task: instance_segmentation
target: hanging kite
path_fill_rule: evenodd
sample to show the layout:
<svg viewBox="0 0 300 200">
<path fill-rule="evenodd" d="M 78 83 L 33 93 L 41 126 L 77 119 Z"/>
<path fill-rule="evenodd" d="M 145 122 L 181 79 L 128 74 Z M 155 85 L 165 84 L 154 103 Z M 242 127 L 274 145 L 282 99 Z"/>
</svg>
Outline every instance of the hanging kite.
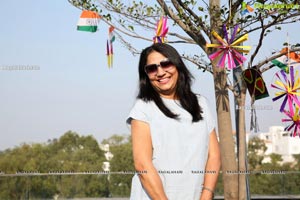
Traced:
<svg viewBox="0 0 300 200">
<path fill-rule="evenodd" d="M 242 76 L 247 86 L 247 88 L 251 97 L 254 97 L 255 100 L 261 99 L 269 96 L 268 91 L 266 87 L 265 83 L 262 77 L 260 72 L 255 68 L 250 68 L 243 71 Z"/>
<path fill-rule="evenodd" d="M 254 132 L 258 132 L 259 129 L 257 119 L 256 112 L 254 104 L 255 100 L 261 99 L 269 96 L 265 83 L 260 72 L 260 71 L 255 68 L 251 68 L 244 70 L 242 73 L 242 77 L 245 82 L 247 86 L 247 88 L 252 99 L 251 102 L 251 111 L 250 130 L 254 130 Z"/>
<path fill-rule="evenodd" d="M 163 43 L 167 42 L 165 40 L 166 35 L 168 31 L 167 22 L 167 18 L 166 16 L 162 16 L 158 22 L 157 21 L 156 34 L 154 38 L 153 36 L 153 42 L 156 43 Z"/>
<path fill-rule="evenodd" d="M 280 71 L 275 74 L 276 79 L 274 83 L 275 84 L 271 84 L 271 87 L 276 89 L 280 91 L 275 93 L 275 97 L 271 100 L 276 101 L 280 99 L 280 98 L 284 98 L 280 108 L 280 112 L 283 112 L 287 103 L 290 113 L 293 108 L 293 104 L 297 104 L 297 106 L 300 106 L 300 102 L 298 98 L 299 96 L 300 98 L 300 82 L 299 71 L 294 69 L 292 65 L 289 70 L 289 74 L 290 76 L 288 78 L 288 74 L 283 70 Z"/>
<path fill-rule="evenodd" d="M 248 34 L 246 34 L 238 38 L 236 38 L 237 33 L 238 31 L 238 27 L 237 25 L 235 26 L 230 38 L 228 32 L 226 28 L 226 25 L 223 25 L 223 34 L 225 38 L 226 39 L 222 39 L 220 35 L 216 32 L 212 30 L 212 35 L 218 40 L 218 44 L 206 44 L 206 47 L 219 49 L 218 51 L 208 56 L 212 60 L 217 60 L 218 62 L 218 66 L 222 68 L 224 68 L 227 60 L 228 68 L 228 69 L 232 69 L 236 67 L 236 62 L 239 66 L 240 65 L 247 59 L 241 54 L 244 53 L 249 53 L 251 47 L 249 46 L 239 46 L 239 43 L 240 44 L 248 39 Z"/>
<path fill-rule="evenodd" d="M 86 10 L 82 11 L 80 18 L 77 25 L 77 30 L 79 31 L 96 32 L 97 30 L 97 26 L 101 17 L 95 12 Z"/>
<path fill-rule="evenodd" d="M 107 57 L 108 67 L 111 68 L 112 68 L 113 64 L 113 43 L 115 40 L 114 28 L 115 29 L 113 26 L 110 26 L 109 29 L 109 40 L 107 40 Z"/>
<path fill-rule="evenodd" d="M 284 113 L 288 118 L 286 119 L 282 119 L 282 122 L 286 122 L 291 123 L 287 126 L 286 126 L 284 130 L 290 132 L 290 136 L 295 137 L 295 136 L 299 136 L 300 138 L 300 116 L 299 107 L 296 103 L 294 106 L 295 107 L 295 111 L 293 108 L 289 111 L 283 111 Z"/>
<path fill-rule="evenodd" d="M 271 61 L 273 64 L 281 69 L 285 70 L 288 74 L 289 67 L 288 65 L 296 67 L 296 66 L 300 66 L 300 55 L 294 52 L 289 52 L 288 48 L 286 47 L 281 50 L 280 53 L 286 53 L 286 54 Z"/>
</svg>

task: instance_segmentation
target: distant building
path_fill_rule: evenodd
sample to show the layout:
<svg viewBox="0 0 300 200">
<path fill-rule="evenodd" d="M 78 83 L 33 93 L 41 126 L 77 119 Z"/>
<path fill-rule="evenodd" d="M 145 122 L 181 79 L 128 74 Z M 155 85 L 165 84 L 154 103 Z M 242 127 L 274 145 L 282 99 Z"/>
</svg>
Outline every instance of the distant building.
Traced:
<svg viewBox="0 0 300 200">
<path fill-rule="evenodd" d="M 293 154 L 300 154 L 300 138 L 298 137 L 290 137 L 289 133 L 285 131 L 284 132 L 284 127 L 280 126 L 272 126 L 269 128 L 269 132 L 265 133 L 253 134 L 248 134 L 248 136 L 252 137 L 256 136 L 264 141 L 267 148 L 266 152 L 265 153 L 266 156 L 272 154 L 270 153 L 275 153 L 281 155 L 283 160 L 283 162 L 294 162 Z M 264 162 L 270 162 L 270 158 L 266 157 L 263 161 Z"/>
<path fill-rule="evenodd" d="M 102 167 L 104 171 L 110 171 L 110 163 L 109 161 L 113 158 L 113 154 L 109 151 L 109 144 L 100 144 L 99 146 L 101 150 L 103 150 L 105 152 L 104 155 L 106 159 L 105 163 L 104 161 Z"/>
</svg>

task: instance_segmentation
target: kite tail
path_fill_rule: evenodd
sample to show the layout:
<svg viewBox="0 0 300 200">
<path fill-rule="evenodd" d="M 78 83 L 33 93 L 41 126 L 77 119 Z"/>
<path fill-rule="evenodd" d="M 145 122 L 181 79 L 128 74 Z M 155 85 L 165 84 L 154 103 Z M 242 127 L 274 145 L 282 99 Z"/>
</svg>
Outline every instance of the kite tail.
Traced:
<svg viewBox="0 0 300 200">
<path fill-rule="evenodd" d="M 259 131 L 259 127 L 257 118 L 256 111 L 254 104 L 254 101 L 252 101 L 251 104 L 251 116 L 250 127 L 250 131 L 256 133 Z"/>
</svg>

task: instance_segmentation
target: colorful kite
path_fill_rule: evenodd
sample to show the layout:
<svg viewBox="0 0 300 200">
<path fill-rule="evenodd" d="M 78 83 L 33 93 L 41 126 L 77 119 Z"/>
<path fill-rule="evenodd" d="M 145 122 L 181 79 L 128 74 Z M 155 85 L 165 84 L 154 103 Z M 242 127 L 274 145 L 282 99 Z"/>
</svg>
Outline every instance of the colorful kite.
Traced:
<svg viewBox="0 0 300 200">
<path fill-rule="evenodd" d="M 157 21 L 156 34 L 154 38 L 153 36 L 153 42 L 156 43 L 165 43 L 165 38 L 168 31 L 167 22 L 167 18 L 166 16 L 162 16 L 158 22 Z"/>
<path fill-rule="evenodd" d="M 108 67 L 111 68 L 112 68 L 113 64 L 113 43 L 115 40 L 114 28 L 115 29 L 113 26 L 110 26 L 109 29 L 109 40 L 107 40 L 107 57 Z"/>
<path fill-rule="evenodd" d="M 288 73 L 289 68 L 288 65 L 293 66 L 295 67 L 300 66 L 300 55 L 294 52 L 289 52 L 288 54 L 288 48 L 283 48 L 280 53 L 286 53 L 286 54 L 271 61 L 273 64 L 281 69 L 285 70 Z"/>
<path fill-rule="evenodd" d="M 96 32 L 97 30 L 97 26 L 101 17 L 95 12 L 86 10 L 85 10 L 83 11 L 82 12 L 80 18 L 77 25 L 77 30 L 82 31 L 92 32 Z"/>
<path fill-rule="evenodd" d="M 291 123 L 287 126 L 286 126 L 284 130 L 290 132 L 292 137 L 299 136 L 300 138 L 300 117 L 299 106 L 295 104 L 295 112 L 293 108 L 289 111 L 283 111 L 284 113 L 288 118 L 286 119 L 282 119 L 282 122 L 286 122 Z"/>
<path fill-rule="evenodd" d="M 279 100 L 279 99 L 284 97 L 284 99 L 280 108 L 280 112 L 283 112 L 287 103 L 289 108 L 290 113 L 292 111 L 294 102 L 298 106 L 300 106 L 300 102 L 298 98 L 300 95 L 300 81 L 299 72 L 298 70 L 294 70 L 294 66 L 290 66 L 289 73 L 290 76 L 288 77 L 286 72 L 283 70 L 280 71 L 275 74 L 276 80 L 273 85 L 271 83 L 271 87 L 279 90 L 279 91 L 275 93 L 275 97 L 271 100 L 275 101 Z"/>
<path fill-rule="evenodd" d="M 206 47 L 216 48 L 220 49 L 218 51 L 208 56 L 212 60 L 213 60 L 217 59 L 219 67 L 224 68 L 227 60 L 228 68 L 228 69 L 232 69 L 236 67 L 236 62 L 239 66 L 240 65 L 247 59 L 240 53 L 249 53 L 251 47 L 249 46 L 239 46 L 239 43 L 240 44 L 248 39 L 248 34 L 246 34 L 238 38 L 236 38 L 237 33 L 238 31 L 238 27 L 237 25 L 235 26 L 230 38 L 228 32 L 226 28 L 226 25 L 223 25 L 223 34 L 225 38 L 226 39 L 222 39 L 220 35 L 216 32 L 212 30 L 212 35 L 217 39 L 219 43 L 217 44 L 206 44 Z"/>
<path fill-rule="evenodd" d="M 268 91 L 266 87 L 265 83 L 262 77 L 260 72 L 255 68 L 250 68 L 243 71 L 242 76 L 245 82 L 246 82 L 247 88 L 251 97 L 254 97 L 255 100 L 261 99 L 269 96 Z"/>
</svg>

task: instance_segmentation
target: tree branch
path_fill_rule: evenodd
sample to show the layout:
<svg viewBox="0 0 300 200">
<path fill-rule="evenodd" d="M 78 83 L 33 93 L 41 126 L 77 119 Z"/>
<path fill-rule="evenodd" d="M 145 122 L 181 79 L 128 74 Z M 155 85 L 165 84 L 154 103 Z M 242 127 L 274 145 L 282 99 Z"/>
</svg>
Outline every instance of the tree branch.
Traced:
<svg viewBox="0 0 300 200">
<path fill-rule="evenodd" d="M 180 0 L 177 0 L 180 5 L 197 21 L 197 25 L 201 27 L 201 28 L 205 33 L 206 34 L 208 35 L 209 33 L 208 29 L 207 29 L 203 23 L 202 19 L 187 6 Z"/>
<path fill-rule="evenodd" d="M 236 0 L 234 4 L 232 5 L 230 9 L 232 13 L 235 13 L 233 14 L 237 13 L 237 11 L 238 7 L 242 4 L 243 0 Z"/>
<path fill-rule="evenodd" d="M 260 68 L 264 65 L 273 60 L 277 58 L 287 54 L 287 52 L 283 52 L 281 53 L 280 53 L 276 55 L 270 57 L 260 62 L 256 65 L 255 65 L 252 67 L 258 69 Z M 290 49 L 289 52 L 295 52 L 300 51 L 300 47 L 296 47 L 298 48 Z M 264 70 L 264 72 L 266 71 L 268 70 Z"/>
<path fill-rule="evenodd" d="M 254 52 L 251 56 L 250 63 L 251 66 L 254 59 L 262 45 L 264 37 L 264 36 L 266 29 L 264 28 L 263 19 L 261 19 L 261 14 L 259 17 L 261 24 L 261 31 L 260 35 L 259 42 Z"/>
<path fill-rule="evenodd" d="M 204 51 L 205 49 L 206 41 L 202 34 L 201 35 L 200 31 L 198 35 L 194 34 L 190 27 L 183 23 L 179 17 L 170 9 L 169 9 L 164 0 L 157 0 L 157 1 L 163 9 L 167 15 L 187 33 Z"/>
<path fill-rule="evenodd" d="M 211 73 L 212 75 L 213 73 L 213 72 L 211 64 L 206 63 L 202 63 L 198 56 L 194 55 L 194 57 L 192 58 L 189 56 L 184 54 L 180 56 L 182 57 L 182 58 L 194 64 L 199 68 L 197 69 L 203 69 L 203 72 L 207 71 Z"/>
<path fill-rule="evenodd" d="M 278 15 L 276 18 L 276 20 L 278 21 L 274 22 L 275 18 L 272 22 L 270 22 L 266 25 L 263 27 L 266 29 L 270 28 L 272 26 L 282 23 L 288 24 L 289 23 L 294 23 L 295 21 L 299 21 L 300 19 L 300 18 L 289 22 L 285 22 L 285 21 L 291 18 L 300 16 L 300 12 L 299 12 L 292 14 L 281 19 L 277 19 L 283 15 Z M 254 28 L 249 30 L 250 31 L 245 31 L 245 33 L 249 33 L 248 34 L 255 31 L 260 29 L 262 27 L 260 26 Z"/>
<path fill-rule="evenodd" d="M 240 6 L 243 1 L 244 0 L 236 0 L 234 4 L 229 7 L 230 13 L 234 15 L 230 16 L 228 16 L 228 17 L 225 21 L 230 23 L 231 24 L 232 22 L 232 18 L 233 20 L 237 12 L 238 7 Z M 228 0 L 230 1 L 232 0 Z"/>
</svg>

